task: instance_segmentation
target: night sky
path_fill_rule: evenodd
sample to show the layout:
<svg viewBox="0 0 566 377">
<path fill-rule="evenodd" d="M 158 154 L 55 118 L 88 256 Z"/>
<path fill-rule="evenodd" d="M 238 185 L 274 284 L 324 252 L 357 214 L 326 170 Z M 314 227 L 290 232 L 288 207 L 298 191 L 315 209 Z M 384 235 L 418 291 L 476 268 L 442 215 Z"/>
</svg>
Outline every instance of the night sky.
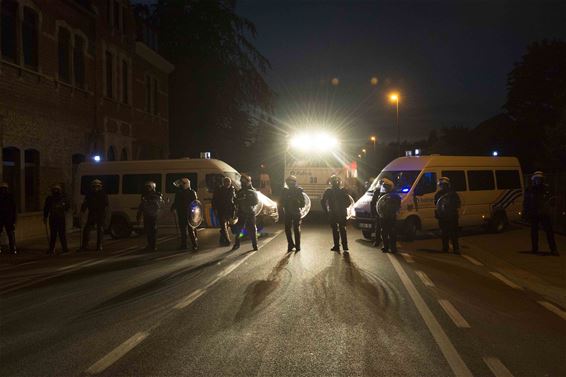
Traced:
<svg viewBox="0 0 566 377">
<path fill-rule="evenodd" d="M 387 101 L 386 94 L 393 90 L 401 92 L 400 115 L 402 139 L 416 139 L 427 136 L 431 129 L 446 126 L 461 126 L 472 127 L 500 112 L 506 96 L 506 79 L 515 62 L 519 61 L 529 43 L 546 38 L 566 39 L 566 2 L 531 2 L 517 1 L 449 2 L 319 1 L 300 2 L 292 1 L 238 0 L 237 12 L 255 23 L 259 32 L 254 44 L 271 61 L 272 69 L 266 78 L 277 94 L 276 115 L 278 122 L 291 127 L 311 123 L 322 123 L 340 128 L 352 142 L 362 142 L 371 134 L 377 134 L 381 141 L 389 141 L 396 137 L 394 106 Z M 376 87 L 369 84 L 372 77 L 379 78 Z M 332 85 L 331 78 L 338 78 L 338 85 Z"/>
</svg>

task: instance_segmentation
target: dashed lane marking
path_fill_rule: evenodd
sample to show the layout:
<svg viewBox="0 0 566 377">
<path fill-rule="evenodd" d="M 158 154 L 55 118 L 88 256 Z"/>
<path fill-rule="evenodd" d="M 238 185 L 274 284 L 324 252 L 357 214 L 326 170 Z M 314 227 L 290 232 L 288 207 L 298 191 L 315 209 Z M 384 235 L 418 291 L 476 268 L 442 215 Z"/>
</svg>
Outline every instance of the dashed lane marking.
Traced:
<svg viewBox="0 0 566 377">
<path fill-rule="evenodd" d="M 427 275 L 422 271 L 414 271 L 426 287 L 435 287 L 434 283 L 433 283 Z"/>
<path fill-rule="evenodd" d="M 547 309 L 560 317 L 564 320 L 566 320 L 566 311 L 563 310 L 551 303 L 546 301 L 538 301 L 538 303 Z"/>
<path fill-rule="evenodd" d="M 444 310 L 452 320 L 457 327 L 462 328 L 470 328 L 470 325 L 450 302 L 450 301 L 443 299 L 438 299 L 439 303 Z"/>
<path fill-rule="evenodd" d="M 461 254 L 462 256 L 463 257 L 473 264 L 477 266 L 483 266 L 483 264 L 476 259 L 470 256 L 463 254 Z"/>
<path fill-rule="evenodd" d="M 410 254 L 406 253 L 400 253 L 404 259 L 407 263 L 414 263 L 414 260 Z"/>
<path fill-rule="evenodd" d="M 397 259 L 392 254 L 387 254 L 388 257 L 408 293 L 436 342 L 454 374 L 459 377 L 473 377 L 473 375 L 465 363 L 441 326 L 408 276 Z"/>
<path fill-rule="evenodd" d="M 511 373 L 499 359 L 494 357 L 483 357 L 484 362 L 495 376 L 498 377 L 513 377 L 512 373 Z"/>
<path fill-rule="evenodd" d="M 498 272 L 490 272 L 490 274 L 501 281 L 505 284 L 514 289 L 521 290 L 522 290 L 522 287 L 514 283 Z"/>
<path fill-rule="evenodd" d="M 96 374 L 100 373 L 106 369 L 111 365 L 121 358 L 135 347 L 145 339 L 146 339 L 149 334 L 148 332 L 139 332 L 117 347 L 109 353 L 86 370 L 87 373 L 92 374 Z"/>
</svg>

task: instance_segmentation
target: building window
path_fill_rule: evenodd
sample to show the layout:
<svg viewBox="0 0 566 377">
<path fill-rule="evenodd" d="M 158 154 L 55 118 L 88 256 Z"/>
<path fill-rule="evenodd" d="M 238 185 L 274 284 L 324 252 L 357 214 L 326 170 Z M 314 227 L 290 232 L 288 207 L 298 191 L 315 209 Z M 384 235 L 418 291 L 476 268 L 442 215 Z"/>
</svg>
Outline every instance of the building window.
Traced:
<svg viewBox="0 0 566 377">
<path fill-rule="evenodd" d="M 120 10 L 121 8 L 118 0 L 114 0 L 113 7 L 113 26 L 115 30 L 120 30 L 120 23 L 121 19 L 120 14 Z"/>
<path fill-rule="evenodd" d="M 113 146 L 111 146 L 108 148 L 107 157 L 107 161 L 114 161 L 116 160 L 115 155 L 115 151 Z"/>
<path fill-rule="evenodd" d="M 39 21 L 38 14 L 33 10 L 27 7 L 24 7 L 23 14 L 22 32 L 23 52 L 23 60 L 25 65 L 30 67 L 37 68 L 38 64 L 38 30 Z"/>
<path fill-rule="evenodd" d="M 1 6 L 1 27 L 0 31 L 1 39 L 1 53 L 3 58 L 10 61 L 15 62 L 17 61 L 17 25 L 18 5 L 15 1 L 9 0 L 3 0 L 0 2 Z"/>
<path fill-rule="evenodd" d="M 58 35 L 58 47 L 59 69 L 59 79 L 66 82 L 70 82 L 70 32 L 64 28 L 60 28 Z"/>
<path fill-rule="evenodd" d="M 128 64 L 124 59 L 122 62 L 122 102 L 126 104 L 130 103 L 129 102 L 129 68 Z"/>
<path fill-rule="evenodd" d="M 110 98 L 114 98 L 113 93 L 113 60 L 114 58 L 112 53 L 106 50 L 105 54 L 105 58 L 106 62 L 105 61 L 106 73 L 106 96 Z"/>
<path fill-rule="evenodd" d="M 39 188 L 39 172 L 40 162 L 39 158 L 40 156 L 39 151 L 32 149 L 27 149 L 24 154 L 25 162 L 25 208 L 27 212 L 39 211 L 40 207 Z"/>
<path fill-rule="evenodd" d="M 85 86 L 85 61 L 84 57 L 85 49 L 85 40 L 80 36 L 75 35 L 75 41 L 73 53 L 74 76 L 75 80 L 75 85 L 82 88 Z"/>
<path fill-rule="evenodd" d="M 21 161 L 20 149 L 13 147 L 5 147 L 2 149 L 3 171 L 2 179 L 9 185 L 9 190 L 12 194 L 14 198 L 18 212 L 21 211 L 20 204 L 20 183 Z"/>
<path fill-rule="evenodd" d="M 120 160 L 124 161 L 128 160 L 128 153 L 126 148 L 123 148 L 121 152 Z"/>
<path fill-rule="evenodd" d="M 123 7 L 125 8 L 122 8 L 122 33 L 126 34 L 128 29 L 127 26 L 127 14 L 128 16 L 127 8 Z"/>
</svg>

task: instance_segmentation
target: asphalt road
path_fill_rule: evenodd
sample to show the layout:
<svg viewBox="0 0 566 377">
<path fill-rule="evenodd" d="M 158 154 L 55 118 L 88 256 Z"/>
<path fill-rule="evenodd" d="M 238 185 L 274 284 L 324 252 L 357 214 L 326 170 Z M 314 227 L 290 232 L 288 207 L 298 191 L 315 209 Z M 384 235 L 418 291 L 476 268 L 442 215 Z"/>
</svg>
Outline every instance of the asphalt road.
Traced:
<svg viewBox="0 0 566 377">
<path fill-rule="evenodd" d="M 160 252 L 142 252 L 142 238 L 108 242 L 104 256 L 91 253 L 33 260 L 18 264 L 3 264 L 0 268 L 0 376 L 66 376 L 89 375 L 114 376 L 532 376 L 566 376 L 566 312 L 544 307 L 541 298 L 498 275 L 470 257 L 442 254 L 433 249 L 417 252 L 401 243 L 399 254 L 385 254 L 362 239 L 360 232 L 349 227 L 350 254 L 332 252 L 330 227 L 317 222 L 304 224 L 302 251 L 287 253 L 285 237 L 280 226 L 268 228 L 256 253 L 246 241 L 238 252 L 216 247 L 217 234 L 209 230 L 201 232 L 203 250 L 196 253 L 174 251 L 178 241 L 171 235 L 161 235 Z"/>
</svg>

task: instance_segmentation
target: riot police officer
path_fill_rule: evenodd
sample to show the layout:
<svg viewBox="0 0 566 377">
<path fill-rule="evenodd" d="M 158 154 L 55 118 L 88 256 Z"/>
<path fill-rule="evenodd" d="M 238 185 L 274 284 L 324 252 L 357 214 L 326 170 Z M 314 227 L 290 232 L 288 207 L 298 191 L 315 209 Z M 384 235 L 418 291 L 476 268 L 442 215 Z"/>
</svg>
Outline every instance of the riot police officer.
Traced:
<svg viewBox="0 0 566 377">
<path fill-rule="evenodd" d="M 86 223 L 83 230 L 81 247 L 79 250 L 83 251 L 88 249 L 89 238 L 91 229 L 96 226 L 97 238 L 97 242 L 96 251 L 102 251 L 103 234 L 107 213 L 109 209 L 109 202 L 107 193 L 105 192 L 101 180 L 96 179 L 91 182 L 91 190 L 86 195 L 81 207 L 81 214 L 88 210 L 88 215 Z"/>
<path fill-rule="evenodd" d="M 350 198 L 345 189 L 341 187 L 341 181 L 340 177 L 333 175 L 330 179 L 331 188 L 326 189 L 321 200 L 321 205 L 324 212 L 328 216 L 333 235 L 334 246 L 330 249 L 333 251 L 340 251 L 340 241 L 341 241 L 344 252 L 349 252 L 346 229 L 347 215 L 347 209 L 350 204 Z"/>
<path fill-rule="evenodd" d="M 449 242 L 453 243 L 452 244 L 454 254 L 459 254 L 458 225 L 459 216 L 458 211 L 460 207 L 461 203 L 459 196 L 455 191 L 451 189 L 450 179 L 446 177 L 441 177 L 438 182 L 439 191 L 435 194 L 434 201 L 436 207 L 435 216 L 438 220 L 440 231 L 441 229 L 442 248 L 445 253 L 449 252 Z"/>
<path fill-rule="evenodd" d="M 305 205 L 305 199 L 303 193 L 303 189 L 297 185 L 297 178 L 291 175 L 286 178 L 286 183 L 287 187 L 284 188 L 281 197 L 282 207 L 285 220 L 285 231 L 288 243 L 288 253 L 294 249 L 297 251 L 301 251 L 301 236 L 300 232 L 301 218 L 301 210 Z M 294 241 L 293 238 L 293 234 L 294 232 Z"/>
<path fill-rule="evenodd" d="M 236 201 L 238 221 L 235 227 L 235 242 L 233 248 L 234 251 L 240 247 L 240 237 L 239 237 L 241 230 L 245 227 L 247 230 L 252 243 L 252 246 L 254 251 L 258 250 L 257 239 L 256 220 L 255 207 L 258 203 L 258 198 L 256 190 L 253 188 L 251 179 L 252 178 L 246 175 L 241 175 L 241 189 L 236 194 Z"/>
<path fill-rule="evenodd" d="M 62 187 L 57 184 L 52 186 L 51 193 L 45 200 L 43 212 L 43 221 L 45 225 L 49 220 L 49 225 L 50 233 L 48 254 L 54 254 L 55 250 L 55 244 L 58 235 L 62 249 L 62 253 L 68 252 L 66 233 L 66 213 L 70 207 L 70 205 L 66 197 L 62 191 Z"/>
<path fill-rule="evenodd" d="M 140 203 L 137 214 L 137 222 L 139 223 L 143 215 L 144 228 L 147 238 L 147 248 L 145 249 L 155 251 L 157 250 L 156 244 L 157 238 L 157 219 L 163 204 L 162 194 L 156 191 L 156 183 L 151 181 L 145 183 L 144 187 L 144 191 L 142 194 Z"/>
<path fill-rule="evenodd" d="M 380 232 L 383 243 L 382 251 L 397 253 L 396 217 L 401 205 L 401 199 L 399 195 L 394 192 L 394 184 L 391 180 L 384 178 L 381 184 L 379 198 L 376 210 L 378 214 L 379 218 Z"/>
<path fill-rule="evenodd" d="M 229 246 L 231 242 L 229 234 L 229 225 L 236 216 L 235 209 L 235 189 L 230 178 L 228 177 L 223 177 L 223 183 L 214 191 L 212 202 L 212 206 L 216 213 L 220 224 L 220 246 Z"/>
<path fill-rule="evenodd" d="M 384 194 L 380 192 L 383 182 L 383 180 L 379 180 L 378 184 L 373 193 L 372 199 L 370 205 L 370 212 L 374 220 L 373 229 L 376 233 L 376 237 L 373 243 L 373 247 L 378 247 L 382 242 L 381 232 L 381 228 L 379 220 L 379 216 L 377 212 L 377 203 L 379 198 Z"/>
<path fill-rule="evenodd" d="M 547 237 L 547 241 L 552 255 L 558 255 L 558 253 L 552 227 L 550 202 L 551 194 L 548 187 L 544 182 L 544 175 L 542 171 L 536 171 L 531 178 L 531 186 L 526 190 L 524 200 L 524 211 L 525 217 L 529 220 L 531 227 L 531 231 L 532 253 L 538 253 L 538 238 L 539 224 L 542 225 Z"/>
<path fill-rule="evenodd" d="M 171 207 L 171 211 L 176 211 L 181 239 L 181 243 L 178 250 L 183 250 L 187 249 L 187 233 L 188 233 L 192 246 L 193 251 L 198 251 L 198 243 L 196 230 L 190 226 L 189 219 L 190 213 L 190 204 L 197 199 L 197 193 L 191 189 L 191 183 L 189 178 L 185 177 L 181 179 L 179 190 L 176 192 L 174 201 Z"/>
<path fill-rule="evenodd" d="M 9 187 L 7 183 L 1 181 L 0 186 L 0 235 L 5 230 L 7 234 L 9 245 L 9 252 L 15 254 L 16 254 L 15 227 L 17 216 L 16 204 L 13 197 L 9 191 Z"/>
</svg>

